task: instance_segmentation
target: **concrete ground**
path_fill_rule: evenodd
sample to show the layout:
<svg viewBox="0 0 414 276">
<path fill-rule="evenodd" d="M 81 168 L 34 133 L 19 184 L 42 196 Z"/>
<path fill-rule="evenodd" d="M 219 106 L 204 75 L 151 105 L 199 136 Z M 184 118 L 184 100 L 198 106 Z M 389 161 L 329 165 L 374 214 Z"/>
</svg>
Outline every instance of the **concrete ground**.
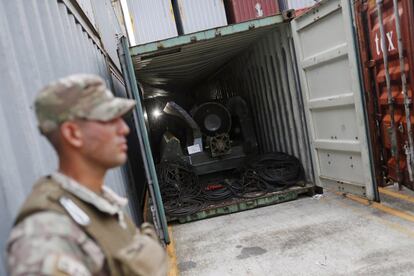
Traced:
<svg viewBox="0 0 414 276">
<path fill-rule="evenodd" d="M 409 213 L 414 216 L 414 191 L 410 190 L 404 186 L 400 192 L 397 187 L 393 186 L 389 186 L 384 188 L 380 188 L 380 193 L 381 203 L 387 206 L 389 206 L 400 210 L 404 210 L 405 212 Z"/>
<path fill-rule="evenodd" d="M 297 200 L 276 205 L 190 223 L 173 225 L 172 233 L 175 244 L 176 261 L 180 275 L 377 275 L 414 275 L 414 217 L 402 219 L 399 211 L 382 210 L 382 205 L 367 206 L 337 194 L 328 192 L 320 199 L 304 197 Z M 414 202 L 406 203 L 397 207 L 414 210 Z M 386 202 L 390 206 L 394 203 Z"/>
</svg>

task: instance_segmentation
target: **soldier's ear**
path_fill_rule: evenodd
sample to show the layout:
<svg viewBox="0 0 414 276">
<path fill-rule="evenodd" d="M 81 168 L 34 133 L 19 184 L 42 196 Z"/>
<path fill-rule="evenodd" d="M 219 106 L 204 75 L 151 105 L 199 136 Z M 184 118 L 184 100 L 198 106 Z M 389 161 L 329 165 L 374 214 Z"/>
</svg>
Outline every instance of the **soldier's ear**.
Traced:
<svg viewBox="0 0 414 276">
<path fill-rule="evenodd" d="M 82 137 L 82 133 L 79 125 L 72 121 L 66 121 L 60 125 L 60 129 L 62 137 L 62 138 L 65 142 L 66 143 L 73 147 L 78 148 L 82 147 L 83 143 Z"/>
</svg>

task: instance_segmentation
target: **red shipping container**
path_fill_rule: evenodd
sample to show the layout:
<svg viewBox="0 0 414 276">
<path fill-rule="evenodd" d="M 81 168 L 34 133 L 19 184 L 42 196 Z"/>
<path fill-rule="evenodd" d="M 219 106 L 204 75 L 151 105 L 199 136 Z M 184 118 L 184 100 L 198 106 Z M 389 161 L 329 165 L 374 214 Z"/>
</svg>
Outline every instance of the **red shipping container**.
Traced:
<svg viewBox="0 0 414 276">
<path fill-rule="evenodd" d="M 414 190 L 414 181 L 410 180 L 408 168 L 411 155 L 407 155 L 406 146 L 410 147 L 410 135 L 414 136 L 414 105 L 409 102 L 413 102 L 414 80 L 414 38 L 414 4 L 413 0 L 397 0 L 398 6 L 394 8 L 394 0 L 388 0 L 380 1 L 377 6 L 377 1 L 357 0 L 354 4 L 356 14 L 355 18 L 357 27 L 357 31 L 364 82 L 366 103 L 375 166 L 375 172 L 378 184 L 384 186 L 395 181 Z M 400 65 L 400 51 L 398 47 L 398 37 L 396 19 L 397 11 L 400 19 L 400 25 L 402 48 L 402 61 Z M 386 69 L 384 61 L 384 52 L 387 53 L 389 80 L 389 86 L 386 80 Z M 407 87 L 404 93 L 401 72 L 405 72 Z M 391 108 L 394 109 L 394 130 L 391 129 Z M 408 132 L 407 121 L 408 113 L 409 113 L 411 133 Z M 383 28 L 385 47 L 382 44 L 381 26 Z M 408 104 L 407 113 L 404 104 L 406 95 Z M 397 141 L 393 147 L 392 138 L 395 134 Z M 378 14 L 379 9 L 382 15 L 381 21 Z M 391 99 L 391 105 L 388 99 L 389 95 Z"/>
<path fill-rule="evenodd" d="M 226 0 L 225 3 L 227 12 L 228 20 L 229 24 L 237 23 L 254 19 L 262 17 L 270 16 L 279 13 L 279 8 L 277 0 Z"/>
</svg>

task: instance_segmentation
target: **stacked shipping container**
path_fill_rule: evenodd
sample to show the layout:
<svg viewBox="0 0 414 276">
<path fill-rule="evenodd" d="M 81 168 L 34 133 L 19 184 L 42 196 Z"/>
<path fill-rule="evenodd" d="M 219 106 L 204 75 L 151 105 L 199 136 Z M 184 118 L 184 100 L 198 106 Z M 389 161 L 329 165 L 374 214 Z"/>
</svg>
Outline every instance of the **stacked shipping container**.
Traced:
<svg viewBox="0 0 414 276">
<path fill-rule="evenodd" d="M 414 65 L 414 31 L 411 27 L 414 23 L 414 3 L 410 0 L 386 0 L 377 4 L 375 1 L 360 1 L 355 2 L 356 17 L 363 70 L 368 112 L 370 121 L 371 138 L 374 148 L 373 152 L 378 183 L 384 185 L 395 181 L 414 189 L 413 160 L 413 143 L 412 135 L 414 119 L 414 110 L 412 104 L 412 92 L 414 88 L 414 73 L 411 69 Z"/>
<path fill-rule="evenodd" d="M 177 25 L 180 34 L 187 34 L 195 32 L 227 25 L 226 15 L 223 0 L 173 0 L 175 12 Z"/>
<path fill-rule="evenodd" d="M 312 6 L 316 3 L 320 1 L 321 0 L 278 0 L 279 7 L 281 11 L 289 9 L 293 9 L 298 10 L 306 9 Z"/>
<path fill-rule="evenodd" d="M 164 39 L 177 36 L 178 34 L 175 22 L 173 8 L 170 0 L 143 0 L 137 1 L 131 0 L 127 0 L 127 6 L 132 22 L 133 33 L 135 40 L 133 44 L 144 44 L 150 42 Z"/>
<path fill-rule="evenodd" d="M 192 33 L 208 29 L 224 26 L 228 23 L 235 23 L 273 15 L 279 13 L 279 6 L 277 0 L 185 0 L 127 0 L 127 7 L 131 17 L 133 29 L 134 40 L 130 40 L 132 45 L 138 45 L 173 37 L 180 35 Z"/>
<path fill-rule="evenodd" d="M 274 0 L 229 0 L 225 2 L 228 15 L 228 19 L 229 23 L 237 23 L 257 18 L 269 16 L 274 15 L 279 12 L 278 2 Z"/>
</svg>

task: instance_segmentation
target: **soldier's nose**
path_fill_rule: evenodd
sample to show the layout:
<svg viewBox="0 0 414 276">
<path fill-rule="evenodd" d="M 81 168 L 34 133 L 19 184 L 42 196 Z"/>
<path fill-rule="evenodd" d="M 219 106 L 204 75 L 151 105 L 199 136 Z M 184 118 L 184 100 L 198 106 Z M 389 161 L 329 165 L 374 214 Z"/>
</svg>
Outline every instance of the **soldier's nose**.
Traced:
<svg viewBox="0 0 414 276">
<path fill-rule="evenodd" d="M 119 118 L 118 125 L 118 129 L 120 134 L 125 135 L 125 136 L 129 134 L 130 130 L 130 129 L 124 120 L 125 119 Z"/>
</svg>

